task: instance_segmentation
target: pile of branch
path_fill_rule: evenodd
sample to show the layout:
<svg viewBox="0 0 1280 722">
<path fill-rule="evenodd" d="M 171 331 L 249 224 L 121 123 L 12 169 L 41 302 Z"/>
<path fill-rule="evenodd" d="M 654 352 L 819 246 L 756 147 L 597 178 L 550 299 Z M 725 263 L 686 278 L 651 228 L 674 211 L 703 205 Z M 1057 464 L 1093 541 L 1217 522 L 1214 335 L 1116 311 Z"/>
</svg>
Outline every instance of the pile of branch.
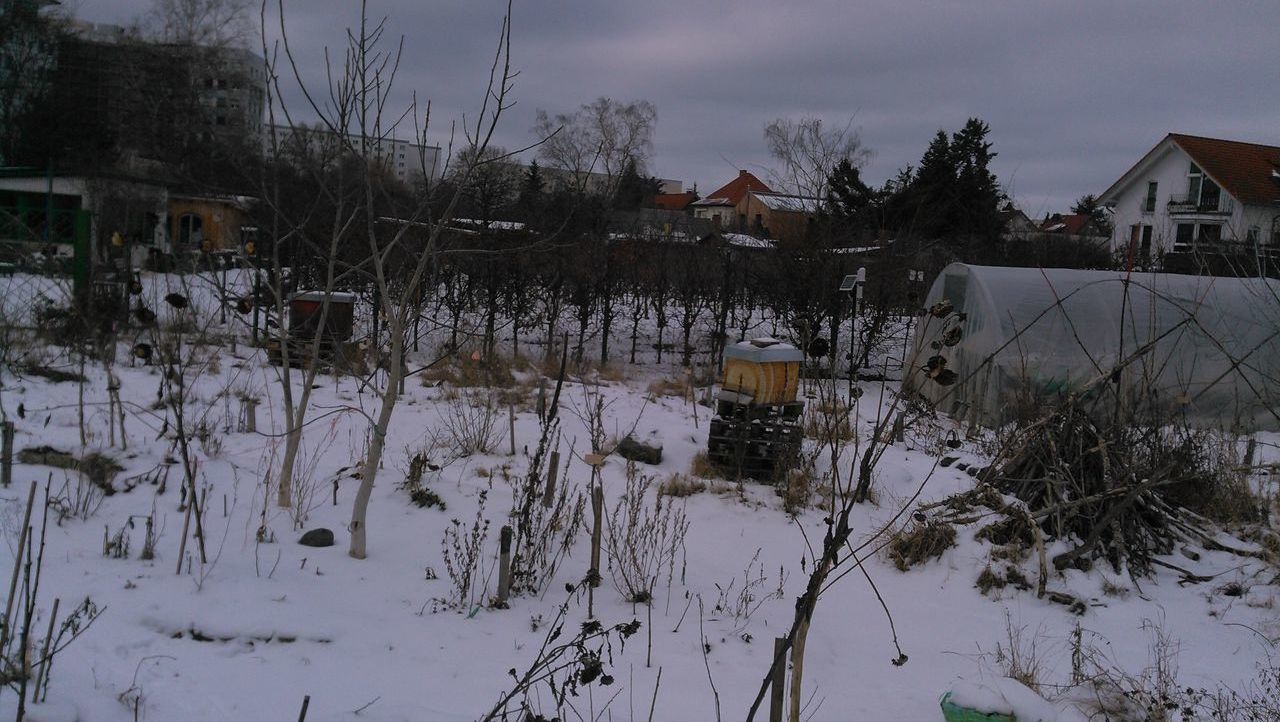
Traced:
<svg viewBox="0 0 1280 722">
<path fill-rule="evenodd" d="M 1095 561 L 1105 560 L 1117 574 L 1126 570 L 1133 576 L 1148 576 L 1156 565 L 1182 572 L 1185 582 L 1207 580 L 1160 558 L 1178 551 L 1194 560 L 1196 548 L 1263 559 L 1264 552 L 1228 546 L 1216 540 L 1225 500 L 1234 500 L 1230 520 L 1263 521 L 1238 470 L 1211 453 L 1213 441 L 1208 434 L 1177 427 L 1154 428 L 1127 424 L 1104 424 L 1070 403 L 1015 433 L 991 466 L 980 472 L 978 487 L 916 509 L 916 521 L 961 526 L 984 522 L 976 537 L 997 545 L 1035 548 L 1041 559 L 1041 576 L 1045 576 L 1044 541 L 1057 540 L 1068 548 L 1051 559 L 1055 569 L 1089 569 Z"/>
<path fill-rule="evenodd" d="M 1067 541 L 1071 548 L 1053 557 L 1053 564 L 1059 570 L 1072 566 L 1086 570 L 1096 560 L 1104 559 L 1118 572 L 1125 568 L 1133 575 L 1148 575 L 1153 565 L 1170 566 L 1155 557 L 1167 555 L 1186 544 L 1257 557 L 1257 552 L 1226 547 L 1214 540 L 1216 525 L 1196 511 L 1224 492 L 1238 488 L 1231 477 L 1231 470 L 1216 462 L 1208 450 L 1211 442 L 1207 435 L 1186 429 L 1145 427 L 1122 423 L 1103 424 L 1070 402 L 1048 416 L 1018 432 L 983 477 L 995 491 L 1018 498 L 1047 538 Z"/>
</svg>

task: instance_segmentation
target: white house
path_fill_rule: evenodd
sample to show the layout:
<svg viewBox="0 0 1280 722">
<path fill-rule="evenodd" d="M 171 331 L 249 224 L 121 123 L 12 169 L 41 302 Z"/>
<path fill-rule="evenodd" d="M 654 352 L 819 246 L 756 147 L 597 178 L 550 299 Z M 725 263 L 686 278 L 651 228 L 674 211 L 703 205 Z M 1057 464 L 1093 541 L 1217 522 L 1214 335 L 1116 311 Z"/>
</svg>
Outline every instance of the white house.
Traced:
<svg viewBox="0 0 1280 722">
<path fill-rule="evenodd" d="M 1112 250 L 1129 253 L 1134 259 L 1150 259 L 1169 253 L 1185 253 L 1194 251 L 1274 254 L 1280 251 L 1280 147 L 1170 133 L 1099 197 L 1100 203 L 1112 211 L 1114 224 Z"/>
</svg>

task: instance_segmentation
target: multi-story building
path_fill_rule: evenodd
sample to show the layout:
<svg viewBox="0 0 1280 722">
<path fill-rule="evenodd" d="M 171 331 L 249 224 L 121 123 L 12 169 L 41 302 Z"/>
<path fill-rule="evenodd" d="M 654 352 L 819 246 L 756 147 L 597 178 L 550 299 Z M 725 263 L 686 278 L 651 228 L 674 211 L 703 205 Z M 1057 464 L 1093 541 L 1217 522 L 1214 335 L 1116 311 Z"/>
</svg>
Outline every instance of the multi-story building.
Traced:
<svg viewBox="0 0 1280 722">
<path fill-rule="evenodd" d="M 436 181 L 440 178 L 441 147 L 434 145 L 426 145 L 389 136 L 379 137 L 348 137 L 345 142 L 340 135 L 320 124 L 309 126 L 301 124 L 296 126 L 272 125 L 270 134 L 262 134 L 268 151 L 273 143 L 279 148 L 282 155 L 296 160 L 307 159 L 324 164 L 332 162 L 351 149 L 380 163 L 397 179 L 409 185 L 419 185 L 426 181 Z"/>
<path fill-rule="evenodd" d="M 1099 202 L 1113 213 L 1112 249 L 1139 261 L 1168 259 L 1171 254 L 1274 257 L 1280 249 L 1280 147 L 1172 133 L 1158 143 L 1099 197 Z"/>
<path fill-rule="evenodd" d="M 27 129 L 21 143 L 24 164 L 43 166 L 50 162 L 60 169 L 76 173 L 118 171 L 184 178 L 201 178 L 211 158 L 230 157 L 257 146 L 264 112 L 266 75 L 263 60 L 247 50 L 230 47 L 207 47 L 146 42 L 134 33 L 117 26 L 73 23 L 57 41 L 45 99 L 21 121 Z"/>
</svg>

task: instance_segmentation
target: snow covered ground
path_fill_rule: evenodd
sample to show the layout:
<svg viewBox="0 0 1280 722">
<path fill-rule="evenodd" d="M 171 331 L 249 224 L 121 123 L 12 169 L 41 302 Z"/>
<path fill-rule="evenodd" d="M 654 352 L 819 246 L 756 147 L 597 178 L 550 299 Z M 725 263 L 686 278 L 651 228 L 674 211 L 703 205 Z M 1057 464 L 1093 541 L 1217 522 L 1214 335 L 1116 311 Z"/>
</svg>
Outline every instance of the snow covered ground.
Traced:
<svg viewBox="0 0 1280 722">
<path fill-rule="evenodd" d="M 586 575 L 590 534 L 583 532 L 544 596 L 514 596 L 505 610 L 478 604 L 458 610 L 433 601 L 451 596 L 441 543 L 455 518 L 469 530 L 482 500 L 489 529 L 481 562 L 485 601 L 496 590 L 498 531 L 512 510 L 511 481 L 523 476 L 538 435 L 533 369 L 519 371 L 526 401 L 515 422 L 515 455 L 510 455 L 503 409 L 496 448 L 427 473 L 423 484 L 444 499 L 448 510 L 415 507 L 397 484 L 460 396 L 456 386 L 411 382 L 396 412 L 370 510 L 368 559 L 346 555 L 347 527 L 357 483 L 349 474 L 362 453 L 373 396 L 356 378 L 320 375 L 300 468 L 315 494 L 300 526 L 263 489 L 281 447 L 277 371 L 233 324 L 240 345 L 211 348 L 217 359 L 193 386 L 190 413 L 212 432 L 196 449 L 206 496 L 207 564 L 200 564 L 191 540 L 181 560 L 180 470 L 173 465 L 164 491 L 148 482 L 105 498 L 92 516 L 49 522 L 35 629 L 43 631 L 55 597 L 64 612 L 87 596 L 103 611 L 95 624 L 55 659 L 47 703 L 29 707 L 28 720 L 292 720 L 309 695 L 308 720 L 474 720 L 482 717 L 534 658 L 569 584 Z M 989 561 L 990 546 L 964 536 L 940 558 L 901 573 L 880 553 L 864 565 L 892 615 L 892 629 L 871 585 L 855 570 L 821 598 L 809 637 L 804 678 L 805 719 L 941 719 L 939 697 L 954 686 L 969 698 L 1000 686 L 1011 641 L 1040 662 L 1039 679 L 1048 685 L 1070 681 L 1074 629 L 1085 647 L 1135 679 L 1151 670 L 1154 649 L 1170 646 L 1179 686 L 1243 689 L 1254 679 L 1280 632 L 1275 570 L 1212 551 L 1177 563 L 1215 580 L 1185 587 L 1166 569 L 1138 584 L 1102 569 L 1052 577 L 1048 586 L 1088 601 L 1082 616 L 1026 591 L 979 592 L 974 581 Z M 808 574 L 806 540 L 819 543 L 825 511 L 811 507 L 790 518 L 770 486 L 714 484 L 681 500 L 690 526 L 669 587 L 663 576 L 651 608 L 625 601 L 606 571 L 594 599 L 596 617 L 607 626 L 637 619 L 643 626 L 607 664 L 613 685 L 585 685 L 566 711 L 568 720 L 742 720 L 769 666 L 773 639 L 786 631 Z M 708 409 L 648 390 L 654 381 L 683 379 L 676 367 L 648 363 L 567 383 L 561 405 L 563 454 L 587 452 L 589 431 L 579 415 L 599 393 L 609 435 L 631 428 L 663 439 L 663 462 L 640 470 L 660 481 L 688 471 L 706 442 Z M 87 365 L 84 387 L 88 448 L 114 456 L 124 468 L 116 482 L 161 467 L 172 453 L 163 410 L 155 410 L 160 370 L 127 361 L 131 341 L 122 340 L 117 371 L 127 405 L 128 451 L 108 445 L 107 382 L 101 366 Z M 954 467 L 937 467 L 940 432 L 913 433 L 886 453 L 876 475 L 877 502 L 856 509 L 855 527 L 863 537 L 877 532 L 928 479 L 919 501 L 935 500 L 971 487 L 974 480 Z M 80 455 L 79 385 L 2 369 L 0 404 L 17 429 L 16 449 L 46 445 Z M 81 480 L 75 471 L 18 463 L 12 487 L 0 490 L 0 570 L 9 578 L 29 484 L 72 494 Z M 625 461 L 610 455 L 601 467 L 606 507 L 612 510 L 626 484 Z M 879 384 L 864 383 L 858 433 L 865 439 L 882 398 Z M 257 396 L 259 433 L 240 432 L 237 395 Z M 102 543 L 132 521 L 127 558 L 105 558 Z M 304 530 L 333 529 L 337 545 L 315 549 L 297 544 Z M 157 531 L 154 559 L 141 559 L 145 518 L 154 514 Z M 73 371 L 77 365 L 53 349 L 35 349 L 39 362 Z M 568 482 L 585 490 L 590 469 L 579 457 L 569 464 Z M 569 603 L 570 632 L 588 617 L 584 598 Z M 17 694 L 0 691 L 0 717 L 13 716 Z M 979 444 L 968 443 L 954 455 L 981 464 Z M 547 688 L 534 691 L 548 719 L 555 714 Z M 751 590 L 750 613 L 734 615 L 743 588 Z M 16 280 L 0 279 L 8 305 L 16 301 Z M 1274 461 L 1277 438 L 1263 437 L 1262 452 Z M 894 628 L 907 663 L 895 666 Z M 1060 720 L 1084 718 L 1059 708 Z M 258 540 L 263 524 L 275 541 Z"/>
</svg>

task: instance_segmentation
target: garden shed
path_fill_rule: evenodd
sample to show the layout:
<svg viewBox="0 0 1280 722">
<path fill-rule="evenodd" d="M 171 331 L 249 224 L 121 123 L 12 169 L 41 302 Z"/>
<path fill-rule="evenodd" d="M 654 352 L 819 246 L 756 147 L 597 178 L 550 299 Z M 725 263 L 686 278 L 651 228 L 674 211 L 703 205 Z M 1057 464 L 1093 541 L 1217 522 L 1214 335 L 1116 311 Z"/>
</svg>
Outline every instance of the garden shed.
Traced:
<svg viewBox="0 0 1280 722">
<path fill-rule="evenodd" d="M 1280 429 L 1280 282 L 1271 279 L 1215 277 L 1114 271 L 996 267 L 952 263 L 941 272 L 929 290 L 914 336 L 914 353 L 903 386 L 933 401 L 939 409 L 970 422 L 993 426 L 1015 421 L 1026 406 L 1076 394 L 1102 411 L 1122 404 L 1144 423 L 1162 424 L 1183 418 L 1191 425 L 1240 431 Z M 945 314 L 946 301 L 954 310 Z"/>
</svg>

